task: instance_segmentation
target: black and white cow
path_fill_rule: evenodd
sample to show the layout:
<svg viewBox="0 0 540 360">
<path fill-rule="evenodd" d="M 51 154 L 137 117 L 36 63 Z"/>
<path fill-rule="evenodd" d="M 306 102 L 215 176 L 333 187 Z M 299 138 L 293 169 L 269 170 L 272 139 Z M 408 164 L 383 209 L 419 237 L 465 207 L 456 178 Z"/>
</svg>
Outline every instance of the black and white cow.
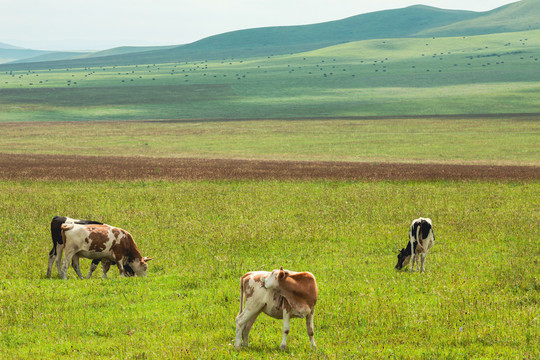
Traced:
<svg viewBox="0 0 540 360">
<path fill-rule="evenodd" d="M 59 276 L 61 273 L 61 258 L 58 258 L 58 254 L 62 254 L 62 250 L 64 246 L 61 227 L 66 222 L 77 224 L 90 224 L 101 225 L 102 223 L 90 220 L 82 220 L 61 216 L 54 216 L 51 222 L 50 229 L 51 227 L 51 235 L 53 243 L 53 247 L 49 253 L 49 260 L 47 272 L 47 277 L 51 278 L 52 272 L 52 266 L 56 260 Z M 101 259 L 93 259 L 90 270 L 87 276 L 88 279 L 100 263 Z M 132 269 L 128 266 L 124 269 L 127 276 L 132 276 L 134 273 Z M 72 261 L 72 265 L 75 269 L 76 264 Z"/>
<path fill-rule="evenodd" d="M 421 272 L 425 271 L 425 262 L 429 249 L 435 244 L 435 238 L 431 219 L 421 217 L 413 221 L 410 227 L 409 234 L 409 241 L 406 248 L 401 249 L 398 255 L 398 261 L 394 269 L 400 270 L 406 266 L 411 261 L 411 271 L 414 271 L 415 261 L 418 269 L 418 256 L 421 256 L 421 266 L 420 270 Z"/>
</svg>

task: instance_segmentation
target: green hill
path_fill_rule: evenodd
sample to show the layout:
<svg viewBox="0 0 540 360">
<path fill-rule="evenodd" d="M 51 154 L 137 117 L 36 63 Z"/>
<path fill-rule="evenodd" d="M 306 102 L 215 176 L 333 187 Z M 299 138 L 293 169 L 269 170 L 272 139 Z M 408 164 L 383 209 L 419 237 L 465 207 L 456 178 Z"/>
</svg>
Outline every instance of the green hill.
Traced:
<svg viewBox="0 0 540 360">
<path fill-rule="evenodd" d="M 43 62 L 47 62 L 61 60 L 67 60 L 76 59 L 89 53 L 82 52 L 64 52 L 58 51 L 48 52 L 48 51 L 42 54 L 28 58 L 19 59 L 12 62 L 10 62 L 14 64 L 19 63 L 28 63 Z"/>
<path fill-rule="evenodd" d="M 304 53 L 267 57 L 158 64 L 41 70 L 0 71 L 0 121 L 64 120 L 206 119 L 231 119 L 306 118 L 362 116 L 428 116 L 433 115 L 538 113 L 540 108 L 540 73 L 538 67 L 540 56 L 540 30 L 462 37 L 408 38 L 367 40 L 336 45 Z"/>
<path fill-rule="evenodd" d="M 512 32 L 540 28 L 540 2 L 536 0 L 523 0 L 488 12 L 478 12 L 440 9 L 428 6 L 418 5 L 400 9 L 388 10 L 359 15 L 340 20 L 310 25 L 256 28 L 215 35 L 186 45 L 168 47 L 148 48 L 125 47 L 94 53 L 81 58 L 58 61 L 45 61 L 31 64 L 17 64 L 0 66 L 1 70 L 20 70 L 52 68 L 65 68 L 167 63 L 179 63 L 189 61 L 208 60 L 241 59 L 299 53 L 350 42 L 374 39 L 413 38 L 438 36 L 447 37 L 482 34 Z"/>
<path fill-rule="evenodd" d="M 112 56 L 129 54 L 140 53 L 151 51 L 165 50 L 174 47 L 178 47 L 178 45 L 171 46 L 155 46 L 141 47 L 127 46 L 114 48 L 101 51 L 93 52 L 80 57 L 84 58 L 91 58 Z"/>
<path fill-rule="evenodd" d="M 427 30 L 421 31 L 416 35 L 423 36 L 466 36 L 496 33 L 513 32 L 538 29 L 540 28 L 540 1 L 536 0 L 523 0 L 518 2 L 501 7 L 489 12 L 482 16 Z"/>
<path fill-rule="evenodd" d="M 9 48 L 0 48 L 0 64 L 7 63 L 23 59 L 28 59 L 50 53 L 50 51 L 44 51 L 27 49 Z"/>
<path fill-rule="evenodd" d="M 212 36 L 190 44 L 152 51 L 131 52 L 127 54 L 110 53 L 106 52 L 82 59 L 34 64 L 32 69 L 45 68 L 81 67 L 112 65 L 123 65 L 178 62 L 200 60 L 215 60 L 227 58 L 241 58 L 299 53 L 342 43 L 371 39 L 405 37 L 413 36 L 420 31 L 478 17 L 484 14 L 470 11 L 446 10 L 425 6 L 412 6 L 402 9 L 388 10 L 359 15 L 340 20 L 310 25 L 259 28 L 238 31 Z M 25 69 L 29 67 L 21 65 L 12 69 Z"/>
<path fill-rule="evenodd" d="M 8 44 L 0 42 L 0 49 L 17 49 L 21 50 L 22 48 Z"/>
</svg>

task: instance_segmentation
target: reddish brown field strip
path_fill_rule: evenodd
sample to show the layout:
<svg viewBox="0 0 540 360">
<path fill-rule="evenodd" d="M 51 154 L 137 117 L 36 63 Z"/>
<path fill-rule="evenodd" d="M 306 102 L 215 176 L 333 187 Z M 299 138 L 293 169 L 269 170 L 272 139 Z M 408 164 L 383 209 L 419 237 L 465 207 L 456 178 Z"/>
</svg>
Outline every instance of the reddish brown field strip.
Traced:
<svg viewBox="0 0 540 360">
<path fill-rule="evenodd" d="M 342 162 L 272 161 L 212 159 L 187 159 L 136 157 L 106 157 L 50 155 L 0 154 L 0 179 L 9 180 L 163 180 L 304 180 L 330 179 L 335 180 L 518 180 L 540 180 L 540 167 L 532 166 L 500 166 L 478 165 L 366 163 Z"/>
</svg>

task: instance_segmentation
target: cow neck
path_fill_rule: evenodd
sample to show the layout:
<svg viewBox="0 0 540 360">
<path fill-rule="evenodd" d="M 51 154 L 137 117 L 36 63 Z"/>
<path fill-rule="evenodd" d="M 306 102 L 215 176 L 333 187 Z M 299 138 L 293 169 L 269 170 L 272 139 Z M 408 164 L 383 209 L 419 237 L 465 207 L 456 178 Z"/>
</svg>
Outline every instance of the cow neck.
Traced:
<svg viewBox="0 0 540 360">
<path fill-rule="evenodd" d="M 297 273 L 295 274 L 289 274 L 286 278 L 279 281 L 280 294 L 285 297 L 293 308 L 298 308 L 302 307 L 300 304 L 306 303 L 312 310 L 317 300 L 317 288 L 313 277 L 307 273 Z"/>
</svg>

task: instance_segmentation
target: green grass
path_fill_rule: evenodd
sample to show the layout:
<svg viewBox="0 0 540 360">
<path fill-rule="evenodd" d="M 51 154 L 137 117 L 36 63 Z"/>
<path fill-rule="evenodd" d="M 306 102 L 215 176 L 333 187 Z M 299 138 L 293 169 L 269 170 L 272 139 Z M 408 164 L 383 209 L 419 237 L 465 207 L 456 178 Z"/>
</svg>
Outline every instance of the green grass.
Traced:
<svg viewBox="0 0 540 360">
<path fill-rule="evenodd" d="M 161 122 L 71 122 L 0 124 L 0 152 L 7 153 L 86 155 L 105 156 L 109 155 L 167 157 L 260 159 L 275 160 L 302 160 L 449 163 L 525 165 L 540 165 L 540 124 L 533 117 L 511 118 L 496 119 L 484 118 L 426 119 L 328 120 L 280 120 Z"/>
<path fill-rule="evenodd" d="M 101 182 L 1 182 L 0 187 L 1 240 L 0 295 L 0 355 L 4 358 L 291 358 L 536 358 L 540 355 L 538 325 L 540 232 L 539 183 L 453 182 Z M 49 220 L 56 214 L 103 220 L 131 231 L 143 255 L 153 256 L 147 278 L 121 279 L 113 268 L 108 281 L 99 280 L 99 270 L 90 281 L 79 281 L 70 269 L 68 281 L 44 278 L 50 245 Z M 281 266 L 296 270 L 309 270 L 315 274 L 320 290 L 315 319 L 315 336 L 319 349 L 312 353 L 302 320 L 293 320 L 287 353 L 279 352 L 281 322 L 262 315 L 252 330 L 251 348 L 238 352 L 233 349 L 234 319 L 238 311 L 238 278 L 248 270 L 270 270 Z M 428 257 L 424 274 L 394 271 L 397 249 L 406 244 L 409 221 L 421 215 L 433 218 L 437 242 Z"/>
<path fill-rule="evenodd" d="M 299 117 L 457 114 L 540 113 L 540 74 L 538 68 L 540 53 L 540 30 L 525 32 L 458 38 L 370 40 L 345 44 L 301 54 L 266 57 L 127 66 L 116 66 L 4 72 L 0 73 L 0 121 L 113 120 L 158 119 L 272 119 Z"/>
</svg>

